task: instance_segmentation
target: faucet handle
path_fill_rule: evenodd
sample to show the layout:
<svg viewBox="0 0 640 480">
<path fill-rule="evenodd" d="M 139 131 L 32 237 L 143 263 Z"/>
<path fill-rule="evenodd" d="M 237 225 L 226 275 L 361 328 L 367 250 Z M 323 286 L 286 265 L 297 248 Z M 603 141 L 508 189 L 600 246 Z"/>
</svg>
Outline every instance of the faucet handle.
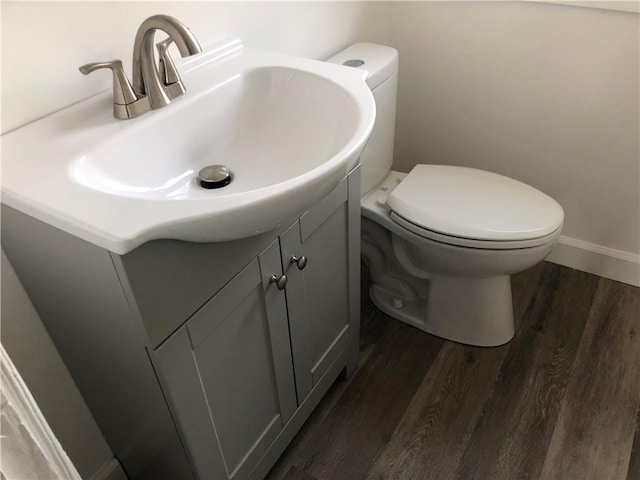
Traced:
<svg viewBox="0 0 640 480">
<path fill-rule="evenodd" d="M 119 105 L 128 105 L 134 102 L 138 99 L 124 71 L 121 60 L 112 60 L 112 61 L 88 63 L 79 67 L 79 70 L 82 74 L 87 75 L 92 72 L 99 69 L 106 68 L 111 69 L 113 73 L 113 86 L 114 104 Z"/>
<path fill-rule="evenodd" d="M 171 37 L 167 37 L 166 39 L 156 44 L 159 58 L 159 67 L 162 80 L 165 85 L 170 85 L 179 82 L 180 78 L 173 60 L 169 54 L 168 51 L 169 46 L 173 43 L 173 39 Z"/>
</svg>

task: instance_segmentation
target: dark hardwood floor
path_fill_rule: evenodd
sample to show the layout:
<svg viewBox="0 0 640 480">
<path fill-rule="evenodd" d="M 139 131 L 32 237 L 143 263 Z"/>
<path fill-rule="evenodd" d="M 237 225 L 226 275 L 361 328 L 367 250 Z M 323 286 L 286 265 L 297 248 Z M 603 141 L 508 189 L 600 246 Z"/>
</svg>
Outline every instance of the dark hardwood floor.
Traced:
<svg viewBox="0 0 640 480">
<path fill-rule="evenodd" d="M 268 480 L 449 479 L 549 479 L 640 480 L 640 292 L 638 288 L 545 262 L 512 278 L 517 335 L 505 346 L 493 348 L 470 347 L 436 338 L 384 315 L 368 299 L 368 279 L 363 274 L 361 351 L 360 368 L 349 380 L 338 380 L 271 471 Z"/>
</svg>

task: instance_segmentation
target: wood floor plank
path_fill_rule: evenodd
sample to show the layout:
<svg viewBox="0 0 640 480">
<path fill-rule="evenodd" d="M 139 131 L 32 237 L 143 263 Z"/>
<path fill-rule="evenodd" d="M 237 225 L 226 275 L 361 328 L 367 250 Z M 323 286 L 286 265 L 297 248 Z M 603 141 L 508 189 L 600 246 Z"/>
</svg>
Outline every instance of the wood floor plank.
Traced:
<svg viewBox="0 0 640 480">
<path fill-rule="evenodd" d="M 309 474 L 301 470 L 294 466 L 291 466 L 283 480 L 317 480 L 316 478 Z"/>
<path fill-rule="evenodd" d="M 599 277 L 545 263 L 541 284 L 511 344 L 496 384 L 464 452 L 454 478 L 507 479 L 538 478 L 559 411 L 560 405 L 580 342 Z"/>
<path fill-rule="evenodd" d="M 640 296 L 637 288 L 601 278 L 596 294 L 582 342 L 577 355 L 574 373 L 563 401 L 560 416 L 554 432 L 542 474 L 543 478 L 582 479 L 623 479 L 627 477 L 640 397 L 640 332 L 639 324 Z"/>
<path fill-rule="evenodd" d="M 456 467 L 462 453 L 462 446 L 471 435 L 500 368 L 506 352 L 504 348 L 481 349 L 448 342 L 443 348 L 412 401 L 391 440 L 374 465 L 367 478 L 380 480 L 403 479 L 425 480 L 446 478 Z"/>
<path fill-rule="evenodd" d="M 364 478 L 381 450 L 389 440 L 406 408 L 437 354 L 443 341 L 432 336 L 416 335 L 415 329 L 396 321 L 390 321 L 375 357 L 358 371 L 349 389 L 339 400 L 323 423 L 323 429 L 317 434 L 304 452 L 300 452 L 295 466 L 322 480 Z"/>
<path fill-rule="evenodd" d="M 640 327 L 640 289 L 613 282 L 564 267 L 546 263 L 512 278 L 516 335 L 508 345 L 494 349 L 476 349 L 437 339 L 385 316 L 372 305 L 366 293 L 369 284 L 363 283 L 361 367 L 346 383 L 337 382 L 267 477 L 271 480 L 303 480 L 417 479 L 523 479 L 562 480 L 573 478 L 597 478 L 601 480 L 640 480 L 640 358 L 637 349 Z"/>
<path fill-rule="evenodd" d="M 388 445 L 379 457 L 368 476 L 371 479 L 410 479 L 423 480 L 448 478 L 458 465 L 464 446 L 473 432 L 475 425 L 490 394 L 509 347 L 486 348 L 472 347 L 450 342 L 446 342 L 413 399 Z M 542 264 L 513 278 L 514 315 L 518 324 L 538 285 L 543 269 Z"/>
<path fill-rule="evenodd" d="M 631 451 L 629 464 L 627 473 L 626 480 L 636 480 L 640 479 L 640 404 L 637 411 L 636 420 L 635 433 Z"/>
</svg>

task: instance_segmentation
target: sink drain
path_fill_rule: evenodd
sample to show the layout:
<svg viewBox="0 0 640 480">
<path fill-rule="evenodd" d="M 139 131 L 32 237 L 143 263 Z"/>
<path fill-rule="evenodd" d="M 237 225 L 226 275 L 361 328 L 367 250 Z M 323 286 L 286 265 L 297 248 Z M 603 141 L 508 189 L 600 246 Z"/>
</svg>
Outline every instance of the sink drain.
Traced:
<svg viewBox="0 0 640 480">
<path fill-rule="evenodd" d="M 198 175 L 198 181 L 201 187 L 208 189 L 215 189 L 224 187 L 230 183 L 232 178 L 230 170 L 226 166 L 220 165 L 212 165 L 202 168 Z"/>
</svg>

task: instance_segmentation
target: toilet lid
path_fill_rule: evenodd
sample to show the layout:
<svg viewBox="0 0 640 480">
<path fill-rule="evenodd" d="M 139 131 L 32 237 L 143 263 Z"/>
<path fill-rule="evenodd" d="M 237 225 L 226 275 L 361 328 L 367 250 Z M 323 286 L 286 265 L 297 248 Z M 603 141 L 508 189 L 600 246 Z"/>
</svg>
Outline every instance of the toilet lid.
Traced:
<svg viewBox="0 0 640 480">
<path fill-rule="evenodd" d="M 449 236 L 484 241 L 524 241 L 548 236 L 561 227 L 564 217 L 563 209 L 555 200 L 536 189 L 519 181 L 497 174 L 472 168 L 437 165 L 417 165 L 388 196 L 387 205 L 398 216 L 419 227 Z"/>
</svg>

